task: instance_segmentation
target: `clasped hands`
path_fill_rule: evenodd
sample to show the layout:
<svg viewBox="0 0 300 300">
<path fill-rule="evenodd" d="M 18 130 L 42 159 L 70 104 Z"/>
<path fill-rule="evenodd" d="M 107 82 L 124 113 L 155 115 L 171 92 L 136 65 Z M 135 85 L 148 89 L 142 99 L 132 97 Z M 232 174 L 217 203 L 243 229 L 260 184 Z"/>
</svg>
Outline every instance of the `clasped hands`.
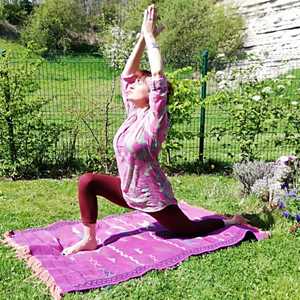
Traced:
<svg viewBox="0 0 300 300">
<path fill-rule="evenodd" d="M 157 20 L 157 10 L 154 4 L 152 4 L 148 6 L 148 7 L 144 12 L 144 16 L 142 25 L 141 30 L 141 34 L 145 36 L 146 35 L 152 35 L 155 37 L 159 35 L 159 33 L 163 31 L 164 27 L 165 26 L 161 25 L 157 26 L 156 22 Z"/>
</svg>

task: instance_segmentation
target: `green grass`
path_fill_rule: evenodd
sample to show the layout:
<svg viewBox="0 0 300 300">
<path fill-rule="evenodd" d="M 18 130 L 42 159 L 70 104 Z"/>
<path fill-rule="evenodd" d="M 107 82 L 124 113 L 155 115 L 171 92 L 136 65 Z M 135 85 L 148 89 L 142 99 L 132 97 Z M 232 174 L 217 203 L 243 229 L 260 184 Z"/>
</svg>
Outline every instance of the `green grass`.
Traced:
<svg viewBox="0 0 300 300">
<path fill-rule="evenodd" d="M 300 238 L 287 233 L 289 224 L 277 214 L 273 214 L 275 225 L 265 222 L 265 229 L 272 229 L 272 239 L 256 242 L 244 242 L 237 247 L 224 249 L 208 255 L 191 257 L 174 270 L 152 271 L 139 278 L 128 281 L 115 286 L 94 290 L 84 293 L 68 294 L 65 299 L 166 299 L 296 299 L 300 299 L 300 271 L 299 260 L 300 250 L 299 246 Z M 0 235 L 9 230 L 15 230 L 41 226 L 60 220 L 79 219 L 79 209 L 77 203 L 77 178 L 60 180 L 13 181 L 5 180 L 0 181 Z M 188 203 L 224 213 L 246 212 L 251 215 L 257 214 L 262 206 L 258 200 L 252 197 L 241 199 L 237 183 L 233 178 L 216 175 L 206 176 L 187 176 L 169 177 L 177 199 L 185 199 Z M 51 299 L 45 285 L 38 280 L 31 277 L 31 272 L 26 267 L 24 262 L 16 259 L 13 249 L 0 245 L 0 299 Z M 99 196 L 99 217 L 126 212 L 127 210 L 114 205 Z M 267 219 L 266 215 L 262 214 L 257 215 L 263 220 Z"/>
<path fill-rule="evenodd" d="M 7 39 L 0 38 L 0 47 L 1 49 L 5 49 L 7 51 L 12 50 L 10 51 L 21 53 L 23 53 L 27 50 L 24 47 L 19 44 L 19 43 L 6 40 Z"/>
</svg>

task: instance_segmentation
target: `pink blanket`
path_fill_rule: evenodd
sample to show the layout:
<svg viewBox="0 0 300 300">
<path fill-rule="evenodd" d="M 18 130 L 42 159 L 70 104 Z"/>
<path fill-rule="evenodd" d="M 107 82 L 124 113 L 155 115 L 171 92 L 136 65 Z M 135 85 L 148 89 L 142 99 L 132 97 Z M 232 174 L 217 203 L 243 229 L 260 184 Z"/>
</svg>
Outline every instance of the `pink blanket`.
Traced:
<svg viewBox="0 0 300 300">
<path fill-rule="evenodd" d="M 180 238 L 167 232 L 165 228 L 159 224 L 151 217 L 145 213 L 137 211 L 132 211 L 121 215 L 109 216 L 97 222 L 97 232 L 98 248 L 93 251 L 80 252 L 69 256 L 61 256 L 61 250 L 82 239 L 82 224 L 78 221 L 60 221 L 43 228 L 36 228 L 19 231 L 11 231 L 5 234 L 4 242 L 15 248 L 18 257 L 25 259 L 36 275 L 47 284 L 54 298 L 59 300 L 66 292 L 79 291 L 113 285 L 144 274 L 149 270 L 171 268 L 176 266 L 190 256 L 214 251 L 218 249 L 238 244 L 248 235 L 258 240 L 268 238 L 268 233 L 251 226 L 229 226 L 204 237 Z M 198 219 L 209 216 L 217 217 L 215 213 L 201 208 L 191 206 L 182 201 L 178 204 L 191 219 Z"/>
</svg>

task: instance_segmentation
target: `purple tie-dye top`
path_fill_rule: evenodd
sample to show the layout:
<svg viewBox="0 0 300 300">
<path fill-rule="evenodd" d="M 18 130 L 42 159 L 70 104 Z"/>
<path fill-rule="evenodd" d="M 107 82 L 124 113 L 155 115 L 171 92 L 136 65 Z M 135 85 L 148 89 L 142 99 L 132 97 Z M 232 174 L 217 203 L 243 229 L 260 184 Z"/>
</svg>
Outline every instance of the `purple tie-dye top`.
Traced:
<svg viewBox="0 0 300 300">
<path fill-rule="evenodd" d="M 126 90 L 137 80 L 135 75 L 126 76 L 121 75 L 121 87 L 123 100 L 127 114 L 127 118 L 117 131 L 113 143 L 121 184 L 122 193 L 125 200 L 130 207 L 147 212 L 152 212 L 159 211 L 171 204 L 178 204 L 174 196 L 171 185 L 167 178 L 161 169 L 157 159 L 163 142 L 166 138 L 169 124 L 166 107 L 167 95 L 167 80 L 163 75 L 158 79 L 151 78 L 149 97 L 149 106 L 142 108 L 137 108 L 132 102 L 127 99 Z"/>
</svg>

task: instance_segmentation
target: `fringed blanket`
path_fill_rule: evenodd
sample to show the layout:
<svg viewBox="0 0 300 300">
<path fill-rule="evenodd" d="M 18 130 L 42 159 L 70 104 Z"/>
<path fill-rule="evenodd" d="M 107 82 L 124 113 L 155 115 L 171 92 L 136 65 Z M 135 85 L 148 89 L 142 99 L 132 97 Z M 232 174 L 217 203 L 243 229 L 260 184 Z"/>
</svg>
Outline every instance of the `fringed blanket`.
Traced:
<svg viewBox="0 0 300 300">
<path fill-rule="evenodd" d="M 35 228 L 18 231 L 11 231 L 5 234 L 4 242 L 16 249 L 18 257 L 26 260 L 36 276 L 46 283 L 55 299 L 59 299 L 68 292 L 79 291 L 114 285 L 132 278 L 141 276 L 150 270 L 170 268 L 175 267 L 190 256 L 214 251 L 221 248 L 236 245 L 247 237 L 251 237 L 257 240 L 268 238 L 268 233 L 248 225 L 230 226 L 203 237 L 181 238 L 170 233 L 154 219 L 145 213 L 137 211 L 133 211 L 125 214 L 109 216 L 97 222 L 97 234 L 98 248 L 93 251 L 85 251 L 65 257 L 61 253 L 63 249 L 80 240 L 83 235 L 82 225 L 80 221 L 60 221 L 43 228 Z M 212 212 L 201 208 L 191 206 L 182 201 L 178 204 L 186 214 L 192 219 L 206 218 L 210 216 L 224 218 Z"/>
</svg>

